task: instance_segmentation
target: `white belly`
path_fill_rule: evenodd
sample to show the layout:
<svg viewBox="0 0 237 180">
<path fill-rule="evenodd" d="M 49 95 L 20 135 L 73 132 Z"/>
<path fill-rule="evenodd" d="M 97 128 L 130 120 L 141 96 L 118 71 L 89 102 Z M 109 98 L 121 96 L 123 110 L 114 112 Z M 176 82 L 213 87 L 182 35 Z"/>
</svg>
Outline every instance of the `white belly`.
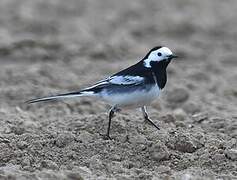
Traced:
<svg viewBox="0 0 237 180">
<path fill-rule="evenodd" d="M 127 93 L 121 93 L 107 94 L 106 92 L 102 93 L 102 98 L 107 101 L 107 102 L 113 106 L 115 105 L 118 107 L 123 107 L 136 108 L 141 107 L 147 105 L 149 105 L 155 98 L 159 96 L 160 90 L 157 86 L 153 86 L 149 91 L 145 90 L 138 90 Z"/>
</svg>

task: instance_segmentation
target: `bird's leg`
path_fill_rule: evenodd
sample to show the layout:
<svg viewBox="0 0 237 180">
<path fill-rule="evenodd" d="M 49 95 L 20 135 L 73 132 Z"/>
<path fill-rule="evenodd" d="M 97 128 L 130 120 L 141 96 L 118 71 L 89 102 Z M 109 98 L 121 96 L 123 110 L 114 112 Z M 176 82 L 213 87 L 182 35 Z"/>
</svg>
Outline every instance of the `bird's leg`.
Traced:
<svg viewBox="0 0 237 180">
<path fill-rule="evenodd" d="M 146 107 L 144 106 L 142 107 L 141 108 L 143 115 L 144 119 L 151 123 L 151 124 L 159 130 L 161 129 L 150 119 L 146 110 Z"/>
<path fill-rule="evenodd" d="M 111 122 L 112 118 L 115 116 L 115 112 L 119 111 L 120 110 L 116 108 L 118 107 L 114 106 L 110 109 L 109 114 L 109 121 L 107 130 L 106 137 L 104 138 L 109 139 L 111 139 L 110 135 L 109 137 Z"/>
</svg>

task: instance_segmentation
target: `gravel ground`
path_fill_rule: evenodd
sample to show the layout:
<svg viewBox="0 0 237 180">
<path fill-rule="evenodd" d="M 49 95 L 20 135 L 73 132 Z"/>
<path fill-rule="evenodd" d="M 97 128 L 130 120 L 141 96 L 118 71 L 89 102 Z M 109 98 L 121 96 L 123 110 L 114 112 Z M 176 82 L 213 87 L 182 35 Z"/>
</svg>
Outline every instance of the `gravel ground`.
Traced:
<svg viewBox="0 0 237 180">
<path fill-rule="evenodd" d="M 163 179 L 192 180 L 237 179 L 237 56 L 236 52 L 237 46 L 237 1 L 233 0 L 224 1 L 218 0 L 178 0 L 174 1 L 140 0 L 103 0 L 97 1 L 87 0 L 0 0 L 0 7 L 0 129 L 0 179 L 19 179 L 23 180 L 36 179 L 73 179 Z M 109 107 L 106 103 L 89 98 L 83 98 L 64 101 L 26 105 L 24 101 L 36 97 L 78 90 L 134 63 L 141 59 L 149 49 L 157 45 L 166 45 L 182 58 L 171 63 L 168 68 L 168 82 L 162 95 L 148 108 L 151 118 L 162 127 L 160 131 L 143 121 L 141 113 L 137 110 L 122 111 L 112 122 L 111 135 L 113 140 L 104 140 L 101 135 L 105 133 L 108 121 L 107 112 Z"/>
</svg>

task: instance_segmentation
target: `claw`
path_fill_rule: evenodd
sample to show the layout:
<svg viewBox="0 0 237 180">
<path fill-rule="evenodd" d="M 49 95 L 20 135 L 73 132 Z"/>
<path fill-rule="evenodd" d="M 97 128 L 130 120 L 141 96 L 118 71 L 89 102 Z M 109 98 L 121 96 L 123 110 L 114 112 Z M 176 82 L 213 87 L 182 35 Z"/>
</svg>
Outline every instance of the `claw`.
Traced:
<svg viewBox="0 0 237 180">
<path fill-rule="evenodd" d="M 112 140 L 112 138 L 107 134 L 102 134 L 102 138 L 105 140 Z"/>
</svg>

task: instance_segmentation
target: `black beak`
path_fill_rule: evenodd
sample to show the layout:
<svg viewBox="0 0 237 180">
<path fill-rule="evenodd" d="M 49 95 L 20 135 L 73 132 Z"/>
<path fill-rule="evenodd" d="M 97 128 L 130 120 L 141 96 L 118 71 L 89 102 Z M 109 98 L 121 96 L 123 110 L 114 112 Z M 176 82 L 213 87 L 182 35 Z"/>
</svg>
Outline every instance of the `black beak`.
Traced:
<svg viewBox="0 0 237 180">
<path fill-rule="evenodd" d="M 167 56 L 169 60 L 173 59 L 174 58 L 178 58 L 178 56 L 176 55 L 171 55 Z"/>
</svg>

